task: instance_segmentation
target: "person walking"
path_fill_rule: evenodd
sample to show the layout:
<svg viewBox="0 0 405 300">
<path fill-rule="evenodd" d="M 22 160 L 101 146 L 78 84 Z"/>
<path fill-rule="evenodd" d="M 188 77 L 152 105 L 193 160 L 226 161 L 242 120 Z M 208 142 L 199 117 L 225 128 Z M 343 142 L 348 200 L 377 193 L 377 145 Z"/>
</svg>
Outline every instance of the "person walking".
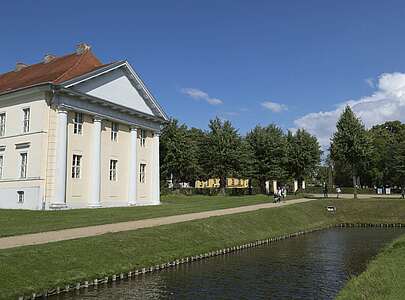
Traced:
<svg viewBox="0 0 405 300">
<path fill-rule="evenodd" d="M 324 198 L 328 198 L 328 188 L 326 183 L 324 183 L 323 191 L 324 195 Z"/>
<path fill-rule="evenodd" d="M 341 188 L 340 187 L 336 187 L 336 194 L 337 194 L 336 198 L 339 198 L 339 196 L 341 192 Z"/>
<path fill-rule="evenodd" d="M 286 199 L 287 193 L 287 191 L 285 186 L 283 186 L 282 191 L 283 200 L 285 197 Z"/>
</svg>

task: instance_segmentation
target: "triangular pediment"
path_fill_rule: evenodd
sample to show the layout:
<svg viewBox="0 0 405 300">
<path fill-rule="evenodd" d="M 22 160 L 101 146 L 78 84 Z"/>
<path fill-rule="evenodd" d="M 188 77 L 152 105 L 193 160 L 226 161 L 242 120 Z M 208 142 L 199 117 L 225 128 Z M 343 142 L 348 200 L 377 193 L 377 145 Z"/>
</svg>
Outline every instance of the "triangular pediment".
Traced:
<svg viewBox="0 0 405 300">
<path fill-rule="evenodd" d="M 112 68 L 108 70 L 103 70 L 100 74 L 96 74 L 69 84 L 69 88 L 88 95 L 107 100 L 108 101 L 146 114 L 166 119 L 168 119 L 156 101 L 136 74 L 127 63 L 123 63 L 121 66 Z"/>
</svg>

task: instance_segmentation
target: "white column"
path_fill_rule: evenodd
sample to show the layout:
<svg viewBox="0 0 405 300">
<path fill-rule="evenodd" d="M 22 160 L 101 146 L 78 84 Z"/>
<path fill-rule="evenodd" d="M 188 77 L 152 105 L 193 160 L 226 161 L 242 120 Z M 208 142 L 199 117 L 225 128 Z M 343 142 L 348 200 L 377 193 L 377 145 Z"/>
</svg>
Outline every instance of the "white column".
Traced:
<svg viewBox="0 0 405 300">
<path fill-rule="evenodd" d="M 294 180 L 294 194 L 298 189 L 298 180 Z"/>
<path fill-rule="evenodd" d="M 50 208 L 53 209 L 66 208 L 66 184 L 67 162 L 67 118 L 68 114 L 66 110 L 59 109 L 57 116 L 57 125 L 56 148 L 56 173 L 55 171 L 56 184 L 55 193 L 51 203 L 50 204 Z"/>
<path fill-rule="evenodd" d="M 302 189 L 305 190 L 306 189 L 306 185 L 304 179 L 302 182 Z"/>
<path fill-rule="evenodd" d="M 137 167 L 138 163 L 137 162 L 137 128 L 133 127 L 131 128 L 130 139 L 130 144 L 129 167 L 129 171 L 128 194 L 128 205 L 135 205 L 136 203 L 137 198 L 136 196 L 137 190 L 136 186 L 138 182 L 137 177 L 138 172 Z"/>
<path fill-rule="evenodd" d="M 159 138 L 160 134 L 159 132 L 155 132 L 153 136 L 152 145 L 151 168 L 151 203 L 152 205 L 156 205 L 160 204 L 160 178 L 159 145 Z"/>
<path fill-rule="evenodd" d="M 273 180 L 273 193 L 276 193 L 277 191 L 277 181 L 275 180 Z"/>
<path fill-rule="evenodd" d="M 101 207 L 100 198 L 101 174 L 101 137 L 102 123 L 102 119 L 98 117 L 94 117 L 93 131 L 92 136 L 91 144 L 92 150 L 90 158 L 91 160 L 91 167 L 89 176 L 90 178 L 90 197 L 88 205 L 90 207 Z"/>
<path fill-rule="evenodd" d="M 265 181 L 265 186 L 266 194 L 268 194 L 269 196 L 270 192 L 270 181 L 266 180 L 268 181 Z"/>
</svg>

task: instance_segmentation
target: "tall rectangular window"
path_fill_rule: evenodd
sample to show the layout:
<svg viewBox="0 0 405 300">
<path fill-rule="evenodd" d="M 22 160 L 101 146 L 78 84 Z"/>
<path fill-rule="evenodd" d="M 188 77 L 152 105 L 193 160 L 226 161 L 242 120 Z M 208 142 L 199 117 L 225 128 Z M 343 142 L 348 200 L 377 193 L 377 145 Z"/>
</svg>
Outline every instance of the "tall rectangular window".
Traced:
<svg viewBox="0 0 405 300">
<path fill-rule="evenodd" d="M 83 114 L 81 113 L 76 112 L 75 115 L 73 122 L 74 124 L 74 134 L 82 135 L 83 123 Z"/>
<path fill-rule="evenodd" d="M 145 147 L 146 143 L 146 130 L 142 129 L 141 128 L 140 135 L 140 143 L 141 147 Z"/>
<path fill-rule="evenodd" d="M 3 177 L 3 170 L 4 160 L 4 156 L 2 155 L 0 155 L 0 179 L 4 178 Z"/>
<path fill-rule="evenodd" d="M 0 137 L 1 137 L 5 136 L 6 126 L 6 115 L 7 114 L 4 113 L 0 114 Z"/>
<path fill-rule="evenodd" d="M 142 164 L 141 162 L 140 166 L 139 181 L 141 183 L 145 183 L 146 168 L 146 164 Z"/>
<path fill-rule="evenodd" d="M 17 197 L 18 203 L 23 203 L 24 201 L 24 191 L 18 191 L 17 193 L 18 199 Z"/>
<path fill-rule="evenodd" d="M 73 155 L 72 166 L 72 178 L 76 179 L 80 179 L 81 177 L 81 166 L 82 156 L 80 155 Z"/>
<path fill-rule="evenodd" d="M 113 141 L 117 141 L 118 134 L 119 128 L 119 124 L 114 122 L 112 122 L 111 127 L 111 140 Z"/>
<path fill-rule="evenodd" d="M 20 153 L 20 178 L 23 179 L 27 177 L 27 153 Z"/>
<path fill-rule="evenodd" d="M 27 108 L 23 109 L 23 133 L 28 133 L 30 129 L 30 108 Z"/>
<path fill-rule="evenodd" d="M 109 177 L 110 181 L 117 181 L 117 165 L 118 161 L 116 160 L 110 160 L 110 166 Z"/>
</svg>

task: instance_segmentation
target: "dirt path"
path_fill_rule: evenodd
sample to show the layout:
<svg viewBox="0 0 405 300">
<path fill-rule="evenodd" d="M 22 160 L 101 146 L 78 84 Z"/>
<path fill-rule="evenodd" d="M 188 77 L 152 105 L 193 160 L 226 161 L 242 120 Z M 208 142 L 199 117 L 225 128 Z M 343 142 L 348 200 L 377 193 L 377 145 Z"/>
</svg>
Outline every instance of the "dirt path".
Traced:
<svg viewBox="0 0 405 300">
<path fill-rule="evenodd" d="M 278 203 L 268 203 L 224 209 L 179 215 L 140 220 L 101 225 L 67 229 L 15 236 L 0 238 L 0 249 L 5 249 L 23 246 L 43 244 L 47 243 L 74 239 L 95 236 L 115 232 L 127 231 L 163 225 L 183 222 L 207 218 L 217 216 L 227 215 L 245 212 L 255 211 L 260 209 L 280 207 L 304 202 L 313 201 L 313 199 L 296 199 Z"/>
</svg>

